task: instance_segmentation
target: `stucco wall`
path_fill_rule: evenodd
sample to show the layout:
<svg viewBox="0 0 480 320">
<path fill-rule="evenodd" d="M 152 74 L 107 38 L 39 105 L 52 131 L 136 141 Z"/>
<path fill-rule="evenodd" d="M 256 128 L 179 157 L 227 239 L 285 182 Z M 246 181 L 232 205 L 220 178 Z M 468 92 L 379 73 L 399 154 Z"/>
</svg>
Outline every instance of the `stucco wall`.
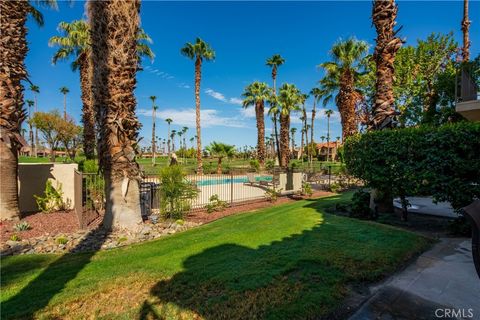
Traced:
<svg viewBox="0 0 480 320">
<path fill-rule="evenodd" d="M 19 206 L 22 213 L 39 211 L 35 200 L 34 195 L 43 195 L 45 189 L 46 181 L 50 179 L 54 187 L 57 188 L 57 185 L 61 185 L 63 193 L 63 200 L 72 209 L 74 205 L 74 170 L 78 168 L 77 164 L 47 163 L 43 164 L 19 164 Z"/>
</svg>

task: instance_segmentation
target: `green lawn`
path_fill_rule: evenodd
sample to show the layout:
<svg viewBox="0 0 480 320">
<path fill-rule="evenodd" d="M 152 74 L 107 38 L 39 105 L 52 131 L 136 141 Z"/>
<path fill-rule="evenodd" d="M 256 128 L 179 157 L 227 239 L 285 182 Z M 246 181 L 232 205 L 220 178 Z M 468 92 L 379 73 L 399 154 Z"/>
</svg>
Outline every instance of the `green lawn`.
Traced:
<svg viewBox="0 0 480 320">
<path fill-rule="evenodd" d="M 377 280 L 400 267 L 409 259 L 429 246 L 430 241 L 415 234 L 384 225 L 325 214 L 323 209 L 337 202 L 349 200 L 350 194 L 327 198 L 301 201 L 228 217 L 195 229 L 154 241 L 122 248 L 94 253 L 55 255 L 31 255 L 2 258 L 1 279 L 1 315 L 3 319 L 24 318 L 63 319 L 67 318 L 140 319 L 250 319 L 256 318 L 275 319 L 302 319 L 328 315 L 340 308 L 352 285 Z"/>
</svg>

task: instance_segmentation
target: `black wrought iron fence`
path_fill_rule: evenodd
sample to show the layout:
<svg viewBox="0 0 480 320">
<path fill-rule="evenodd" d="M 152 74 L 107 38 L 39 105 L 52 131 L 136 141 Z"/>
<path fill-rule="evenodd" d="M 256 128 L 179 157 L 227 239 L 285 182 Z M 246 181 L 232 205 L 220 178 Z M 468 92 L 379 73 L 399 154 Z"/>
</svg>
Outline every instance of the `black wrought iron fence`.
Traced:
<svg viewBox="0 0 480 320">
<path fill-rule="evenodd" d="M 76 170 L 74 176 L 75 211 L 79 222 L 80 228 L 86 228 L 94 221 L 100 217 L 105 207 L 104 184 L 103 176 L 95 173 L 84 173 Z"/>
</svg>

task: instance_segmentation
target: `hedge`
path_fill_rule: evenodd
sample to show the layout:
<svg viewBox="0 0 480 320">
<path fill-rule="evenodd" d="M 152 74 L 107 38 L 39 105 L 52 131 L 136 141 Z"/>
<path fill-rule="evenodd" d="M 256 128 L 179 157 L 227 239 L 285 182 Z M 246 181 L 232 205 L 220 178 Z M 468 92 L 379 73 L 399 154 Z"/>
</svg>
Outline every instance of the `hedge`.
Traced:
<svg viewBox="0 0 480 320">
<path fill-rule="evenodd" d="M 346 142 L 344 146 L 344 158 L 348 171 L 353 175 L 365 181 L 367 185 L 375 189 L 391 191 L 393 195 L 402 197 L 421 194 L 433 196 L 435 201 L 449 201 L 456 210 L 470 203 L 475 199 L 480 197 L 480 123 L 468 122 L 462 122 L 438 127 L 419 127 L 377 131 L 351 137 Z"/>
</svg>

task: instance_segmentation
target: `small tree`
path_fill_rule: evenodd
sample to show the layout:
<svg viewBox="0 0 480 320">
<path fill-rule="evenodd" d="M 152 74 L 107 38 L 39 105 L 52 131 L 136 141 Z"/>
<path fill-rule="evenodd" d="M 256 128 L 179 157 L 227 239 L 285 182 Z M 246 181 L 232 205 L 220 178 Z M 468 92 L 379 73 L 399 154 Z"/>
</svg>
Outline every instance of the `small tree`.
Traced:
<svg viewBox="0 0 480 320">
<path fill-rule="evenodd" d="M 67 153 L 71 160 L 74 160 L 76 152 L 81 140 L 82 130 L 80 126 L 76 125 L 72 118 L 66 120 L 60 121 L 58 130 L 59 140 L 63 145 Z"/>
<path fill-rule="evenodd" d="M 210 145 L 206 147 L 206 150 L 213 156 L 218 158 L 217 170 L 217 174 L 221 174 L 222 172 L 222 159 L 225 157 L 232 158 L 235 153 L 235 146 L 226 144 L 219 142 L 215 142 L 215 141 L 210 144 Z"/>
<path fill-rule="evenodd" d="M 161 206 L 163 217 L 177 219 L 182 218 L 185 213 L 190 209 L 190 201 L 198 196 L 198 189 L 186 179 L 186 175 L 180 166 L 175 165 L 173 166 L 164 167 L 160 172 L 160 179 L 161 187 L 160 191 L 161 195 Z"/>
<path fill-rule="evenodd" d="M 49 112 L 36 112 L 30 121 L 31 121 L 38 130 L 42 133 L 44 138 L 49 146 L 51 150 L 50 156 L 52 162 L 55 162 L 55 152 L 57 149 L 60 142 L 60 137 L 59 130 L 60 132 L 64 121 L 60 114 L 58 110 L 54 110 Z"/>
</svg>

